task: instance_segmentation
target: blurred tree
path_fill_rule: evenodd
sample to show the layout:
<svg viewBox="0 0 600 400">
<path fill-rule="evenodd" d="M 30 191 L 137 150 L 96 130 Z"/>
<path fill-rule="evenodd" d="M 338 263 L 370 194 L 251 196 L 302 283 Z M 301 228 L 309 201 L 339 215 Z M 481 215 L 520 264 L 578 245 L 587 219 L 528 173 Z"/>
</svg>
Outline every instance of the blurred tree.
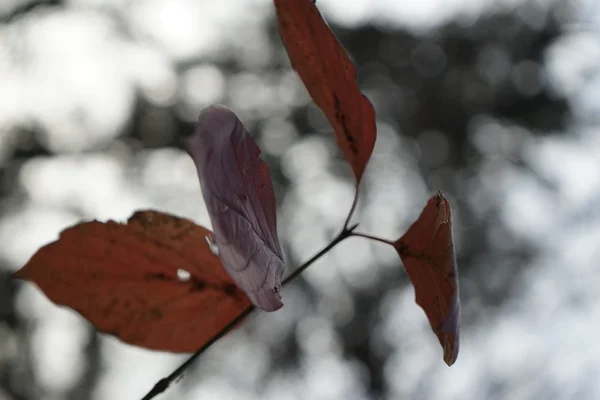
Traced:
<svg viewBox="0 0 600 400">
<path fill-rule="evenodd" d="M 357 64 L 360 85 L 373 100 L 379 121 L 394 126 L 403 138 L 403 143 L 412 143 L 414 155 L 418 158 L 420 172 L 431 191 L 440 188 L 452 194 L 456 215 L 457 235 L 461 244 L 458 259 L 464 308 L 463 323 L 465 329 L 506 299 L 528 259 L 536 250 L 529 242 L 513 237 L 498 215 L 499 205 L 492 189 L 482 191 L 479 182 L 491 168 L 516 168 L 545 184 L 543 178 L 534 174 L 520 152 L 530 137 L 563 133 L 571 113 L 568 103 L 550 90 L 544 79 L 545 51 L 561 35 L 563 22 L 557 16 L 556 7 L 546 10 L 533 1 L 507 12 L 485 15 L 472 24 L 451 23 L 420 36 L 398 28 L 384 28 L 371 25 L 352 28 L 332 27 Z M 388 352 L 374 352 L 369 338 L 380 321 L 378 310 L 386 292 L 409 283 L 399 270 L 394 275 L 387 274 L 376 292 L 355 290 L 353 299 L 355 315 L 350 322 L 336 328 L 343 345 L 344 357 L 362 364 L 368 377 L 368 396 L 373 399 L 389 397 L 384 368 Z M 134 153 L 147 148 L 171 147 L 182 148 L 180 134 L 193 129 L 193 121 L 182 112 L 180 104 L 156 105 L 140 97 L 121 138 Z M 273 17 L 267 28 L 272 63 L 246 68 L 241 55 L 232 52 L 217 59 L 200 62 L 213 62 L 229 81 L 246 72 L 258 75 L 274 87 L 290 70 Z M 11 399 L 36 399 L 44 397 L 35 388 L 29 358 L 25 355 L 2 356 L 6 345 L 0 343 L 0 399 L 4 390 Z M 0 339 L 11 333 L 11 341 L 27 336 L 14 315 L 15 285 L 4 272 L 0 277 Z M 50 155 L 40 141 L 16 150 L 2 172 L 2 197 L 10 197 L 17 188 L 11 181 L 23 160 L 39 155 Z M 86 349 L 89 357 L 89 367 L 76 388 L 63 398 L 89 399 L 101 367 L 97 340 L 91 337 Z M 321 119 L 316 126 L 312 106 L 295 106 L 289 112 L 295 127 L 302 138 L 320 135 L 333 143 L 334 135 L 326 134 Z M 284 369 L 298 365 L 301 352 L 293 331 L 273 350 L 273 368 Z M 282 170 L 279 158 L 269 153 L 267 159 L 272 169 L 279 200 L 292 182 Z M 42 8 L 41 3 L 26 3 L 6 14 L 3 23 L 10 24 L 30 11 Z M 251 120 L 247 128 L 259 132 L 268 114 L 250 109 Z M 502 388 L 491 385 L 484 398 L 502 398 Z M 43 127 L 18 127 L 25 136 L 39 138 L 27 129 L 43 130 Z M 188 61 L 177 66 L 180 74 L 196 63 Z M 310 293 L 311 285 L 304 281 L 296 285 Z M 428 398 L 429 388 L 423 385 L 419 398 Z M 522 15 L 539 14 L 533 23 Z M 482 128 L 490 137 L 480 138 Z M 481 208 L 474 208 L 473 202 L 482 202 Z M 340 168 L 339 175 L 348 174 Z"/>
</svg>

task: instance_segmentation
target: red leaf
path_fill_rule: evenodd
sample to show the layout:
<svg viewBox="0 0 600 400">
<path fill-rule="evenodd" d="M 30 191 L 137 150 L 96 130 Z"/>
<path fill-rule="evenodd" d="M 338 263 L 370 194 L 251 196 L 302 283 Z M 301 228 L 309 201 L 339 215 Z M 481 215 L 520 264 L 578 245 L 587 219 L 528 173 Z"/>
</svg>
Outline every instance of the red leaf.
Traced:
<svg viewBox="0 0 600 400">
<path fill-rule="evenodd" d="M 337 143 L 351 166 L 357 182 L 361 180 L 364 170 L 373 150 L 376 138 L 375 112 L 371 103 L 359 90 L 356 80 L 356 69 L 343 48 L 322 17 L 312 0 L 274 0 L 280 33 L 293 67 L 298 74 L 315 103 L 324 113 L 335 131 Z"/>
<path fill-rule="evenodd" d="M 250 302 L 243 292 L 238 289 L 222 267 L 220 260 L 210 250 L 204 239 L 212 233 L 188 220 L 155 211 L 138 211 L 124 224 L 111 221 L 104 223 L 96 221 L 80 223 L 63 231 L 58 240 L 39 249 L 21 270 L 15 273 L 14 277 L 35 282 L 52 302 L 73 308 L 90 321 L 98 331 L 114 335 L 127 343 L 151 349 L 174 352 L 189 352 L 197 350 L 249 306 Z M 182 269 L 190 274 L 188 279 L 178 276 Z"/>
<path fill-rule="evenodd" d="M 395 247 L 414 286 L 416 303 L 424 309 L 433 330 L 436 334 L 444 350 L 444 361 L 451 366 L 456 360 L 459 349 L 459 321 L 460 307 L 459 303 L 457 270 L 453 243 L 451 209 L 449 201 L 445 199 L 443 193 L 439 192 L 430 199 L 419 217 L 402 237 L 394 243 Z"/>
<path fill-rule="evenodd" d="M 215 241 L 225 268 L 237 285 L 244 290 L 254 304 L 265 311 L 275 311 L 283 306 L 280 293 L 282 276 L 284 271 L 283 257 L 276 230 L 276 203 L 268 166 L 260 158 L 261 151 L 236 115 L 227 108 L 214 106 L 206 109 L 201 113 L 197 127 L 193 135 L 186 139 L 186 146 L 196 165 L 204 197 L 215 233 Z"/>
</svg>

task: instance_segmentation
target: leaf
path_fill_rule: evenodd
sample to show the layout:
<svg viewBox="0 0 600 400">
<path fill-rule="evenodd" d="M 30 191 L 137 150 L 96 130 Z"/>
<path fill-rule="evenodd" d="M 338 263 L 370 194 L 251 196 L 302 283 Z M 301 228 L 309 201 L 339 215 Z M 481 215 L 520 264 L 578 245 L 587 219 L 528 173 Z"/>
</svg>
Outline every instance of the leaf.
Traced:
<svg viewBox="0 0 600 400">
<path fill-rule="evenodd" d="M 243 292 L 236 287 L 223 268 L 219 258 L 212 253 L 204 238 L 212 233 L 189 220 L 156 211 L 138 211 L 124 224 L 111 221 L 104 223 L 96 221 L 80 223 L 63 231 L 58 240 L 39 249 L 21 270 L 14 273 L 16 278 L 32 281 L 55 303 L 73 308 L 90 321 L 98 331 L 116 336 L 127 343 L 155 350 L 175 352 L 189 352 L 197 350 L 249 306 L 250 302 Z M 186 271 L 190 274 L 188 280 L 179 276 L 178 272 Z"/>
<path fill-rule="evenodd" d="M 449 201 L 445 199 L 440 190 L 428 202 L 419 217 L 402 237 L 393 244 L 400 256 L 408 275 L 414 286 L 416 303 L 424 309 L 433 330 L 436 334 L 444 350 L 444 360 L 449 366 L 453 364 L 458 356 L 459 346 L 459 321 L 460 307 L 459 302 L 457 269 L 453 243 L 451 209 Z"/>
<path fill-rule="evenodd" d="M 298 74 L 315 103 L 324 113 L 335 131 L 337 143 L 350 164 L 358 184 L 362 176 L 373 150 L 376 138 L 375 112 L 371 103 L 359 90 L 356 80 L 356 69 L 343 48 L 322 17 L 313 1 L 309 0 L 274 0 L 280 33 L 292 65 Z"/>
<path fill-rule="evenodd" d="M 219 106 L 213 106 L 202 111 L 196 129 L 192 135 L 185 139 L 186 148 L 194 161 L 198 172 L 203 194 L 215 234 L 215 243 L 226 270 L 239 287 L 244 290 L 254 305 L 266 311 L 275 311 L 283 306 L 280 293 L 282 276 L 284 272 L 283 256 L 276 229 L 276 203 L 269 170 L 265 162 L 260 159 L 261 151 L 236 115 L 229 109 Z"/>
</svg>

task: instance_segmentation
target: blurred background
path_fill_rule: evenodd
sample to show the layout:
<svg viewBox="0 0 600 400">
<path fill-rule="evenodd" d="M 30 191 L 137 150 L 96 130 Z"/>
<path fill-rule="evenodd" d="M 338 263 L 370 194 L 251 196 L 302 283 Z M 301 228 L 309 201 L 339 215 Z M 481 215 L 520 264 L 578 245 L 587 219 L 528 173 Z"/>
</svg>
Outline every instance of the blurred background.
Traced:
<svg viewBox="0 0 600 400">
<path fill-rule="evenodd" d="M 242 328 L 217 343 L 162 399 L 600 399 L 600 155 L 600 3 L 596 1 L 536 0 L 318 0 L 317 5 L 357 65 L 359 84 L 377 108 L 378 139 L 363 182 L 356 218 L 365 232 L 392 239 L 401 236 L 432 194 L 440 188 L 452 202 L 462 305 L 461 349 L 457 362 L 449 369 L 393 248 L 354 237 L 341 244 L 283 290 L 285 308 L 275 313 L 255 313 Z M 354 180 L 322 112 L 314 106 L 290 65 L 278 35 L 272 2 L 265 0 L 64 0 L 44 1 L 2 0 L 0 10 L 0 399 L 138 399 L 187 357 L 148 351 L 96 333 L 75 311 L 53 305 L 33 284 L 12 281 L 9 275 L 24 264 L 40 246 L 56 239 L 61 230 L 84 219 L 124 220 L 137 209 L 152 208 L 184 216 L 210 228 L 192 161 L 182 150 L 181 134 L 191 132 L 200 109 L 217 102 L 232 107 L 256 138 L 271 169 L 278 202 L 278 226 L 289 272 L 327 244 L 340 228 L 352 201 Z"/>
</svg>

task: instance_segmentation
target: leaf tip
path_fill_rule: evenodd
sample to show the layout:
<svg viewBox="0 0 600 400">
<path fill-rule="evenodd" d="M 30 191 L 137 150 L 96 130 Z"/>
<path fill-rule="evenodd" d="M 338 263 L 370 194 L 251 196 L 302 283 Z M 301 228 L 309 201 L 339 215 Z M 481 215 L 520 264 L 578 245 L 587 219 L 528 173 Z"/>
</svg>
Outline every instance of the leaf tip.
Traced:
<svg viewBox="0 0 600 400">
<path fill-rule="evenodd" d="M 26 279 L 23 275 L 23 268 L 20 269 L 12 273 L 11 278 L 14 279 L 18 279 L 22 280 Z"/>
<path fill-rule="evenodd" d="M 199 117 L 199 122 L 200 122 L 205 118 L 210 117 L 215 114 L 234 114 L 232 110 L 225 106 L 220 104 L 214 104 L 205 108 L 200 112 Z"/>
<path fill-rule="evenodd" d="M 452 306 L 444 319 L 435 332 L 443 349 L 443 359 L 448 366 L 452 366 L 455 362 L 458 356 L 459 350 L 459 320 L 460 306 L 458 298 L 458 293 L 455 293 L 452 300 Z"/>
<path fill-rule="evenodd" d="M 458 337 L 448 333 L 445 333 L 443 338 L 439 334 L 438 337 L 441 343 L 442 341 L 443 351 L 443 357 L 444 361 L 449 367 L 453 365 L 456 361 L 458 356 L 459 344 Z"/>
</svg>

